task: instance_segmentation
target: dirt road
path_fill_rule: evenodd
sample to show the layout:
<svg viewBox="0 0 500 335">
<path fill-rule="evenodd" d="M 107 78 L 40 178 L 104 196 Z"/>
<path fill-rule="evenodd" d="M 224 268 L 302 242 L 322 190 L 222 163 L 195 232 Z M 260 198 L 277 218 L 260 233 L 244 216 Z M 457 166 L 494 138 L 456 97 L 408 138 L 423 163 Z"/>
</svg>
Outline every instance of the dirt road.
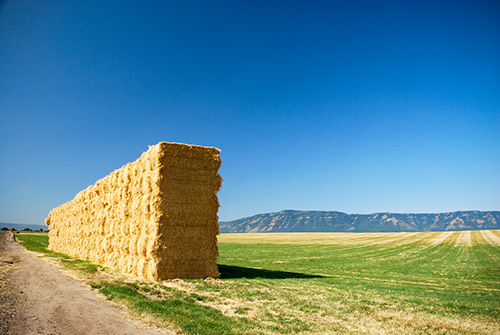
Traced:
<svg viewBox="0 0 500 335">
<path fill-rule="evenodd" d="M 124 315 L 125 308 L 118 307 L 102 299 L 76 279 L 61 273 L 59 269 L 34 256 L 16 242 L 10 241 L 10 233 L 0 234 L 0 334 L 24 335 L 33 334 L 118 334 L 122 335 L 165 334 L 171 334 L 171 332 L 162 332 L 151 329 L 139 328 Z"/>
</svg>

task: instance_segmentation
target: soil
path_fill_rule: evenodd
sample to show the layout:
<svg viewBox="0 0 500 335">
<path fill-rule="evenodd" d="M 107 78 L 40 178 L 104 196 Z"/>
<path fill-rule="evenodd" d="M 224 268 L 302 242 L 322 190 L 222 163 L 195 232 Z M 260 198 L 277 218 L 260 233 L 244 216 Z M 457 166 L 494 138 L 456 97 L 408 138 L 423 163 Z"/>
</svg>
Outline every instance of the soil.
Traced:
<svg viewBox="0 0 500 335">
<path fill-rule="evenodd" d="M 33 334 L 109 334 L 132 335 L 173 334 L 169 330 L 148 329 L 126 316 L 126 308 L 106 301 L 78 280 L 62 273 L 58 268 L 33 255 L 17 242 L 11 241 L 9 231 L 0 235 L 0 334 L 24 335 Z"/>
</svg>

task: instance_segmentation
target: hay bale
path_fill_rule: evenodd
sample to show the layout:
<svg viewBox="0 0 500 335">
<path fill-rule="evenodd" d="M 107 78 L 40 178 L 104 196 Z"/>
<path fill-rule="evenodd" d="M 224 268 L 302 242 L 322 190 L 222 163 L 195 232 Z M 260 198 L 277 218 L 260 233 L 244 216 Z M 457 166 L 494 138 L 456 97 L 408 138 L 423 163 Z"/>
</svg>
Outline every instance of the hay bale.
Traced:
<svg viewBox="0 0 500 335">
<path fill-rule="evenodd" d="M 217 193 L 223 181 L 218 172 L 221 163 L 218 148 L 161 142 L 142 154 L 139 159 L 113 172 L 77 194 L 73 200 L 51 210 L 45 224 L 49 225 L 49 249 L 129 272 L 139 277 L 154 280 L 177 278 L 219 277 L 216 263 L 218 252 L 216 236 L 219 232 L 217 211 L 219 207 Z"/>
</svg>

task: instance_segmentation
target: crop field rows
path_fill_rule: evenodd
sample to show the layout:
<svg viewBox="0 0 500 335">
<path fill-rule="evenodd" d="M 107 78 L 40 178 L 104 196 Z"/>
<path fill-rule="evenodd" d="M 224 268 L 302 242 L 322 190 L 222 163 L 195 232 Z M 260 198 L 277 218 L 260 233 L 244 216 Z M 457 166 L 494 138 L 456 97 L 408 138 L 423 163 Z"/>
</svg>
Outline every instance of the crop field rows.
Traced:
<svg viewBox="0 0 500 335">
<path fill-rule="evenodd" d="M 144 319 L 171 327 L 184 334 L 500 334 L 500 231 L 465 231 L 461 232 L 393 233 L 312 233 L 224 234 L 219 236 L 220 259 L 218 263 L 222 278 L 202 280 L 174 280 L 157 283 L 113 276 L 113 280 L 103 278 L 103 272 L 110 274 L 110 270 L 98 268 L 97 275 L 88 275 L 88 283 L 112 300 L 123 302 Z"/>
</svg>

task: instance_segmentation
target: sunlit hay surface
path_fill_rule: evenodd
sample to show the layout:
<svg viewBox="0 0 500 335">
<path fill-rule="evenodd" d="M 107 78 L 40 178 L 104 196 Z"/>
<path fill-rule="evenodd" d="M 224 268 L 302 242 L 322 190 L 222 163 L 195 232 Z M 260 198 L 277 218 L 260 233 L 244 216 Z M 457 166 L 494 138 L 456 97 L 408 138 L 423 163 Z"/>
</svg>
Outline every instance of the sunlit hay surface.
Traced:
<svg viewBox="0 0 500 335">
<path fill-rule="evenodd" d="M 174 278 L 193 278 L 218 277 L 216 261 L 218 257 L 217 239 L 218 229 L 218 204 L 217 192 L 223 182 L 218 172 L 221 163 L 218 148 L 161 142 L 142 154 L 139 159 L 116 170 L 81 192 L 71 201 L 51 210 L 45 224 L 49 225 L 49 249 L 110 267 L 120 269 L 145 279 L 158 280 Z"/>
</svg>

